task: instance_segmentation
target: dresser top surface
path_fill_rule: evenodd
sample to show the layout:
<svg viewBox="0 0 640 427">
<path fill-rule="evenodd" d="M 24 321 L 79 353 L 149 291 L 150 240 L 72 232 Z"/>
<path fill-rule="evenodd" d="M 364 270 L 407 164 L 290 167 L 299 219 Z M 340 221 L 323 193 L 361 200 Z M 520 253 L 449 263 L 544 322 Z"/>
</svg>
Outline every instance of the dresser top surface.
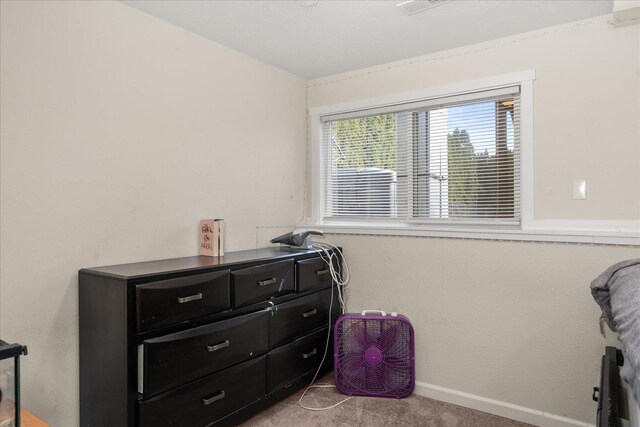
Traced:
<svg viewBox="0 0 640 427">
<path fill-rule="evenodd" d="M 128 279 L 142 278 L 159 274 L 193 271 L 210 267 L 216 267 L 220 268 L 229 267 L 244 263 L 266 261 L 274 261 L 291 258 L 302 255 L 317 254 L 316 250 L 290 248 L 286 247 L 270 247 L 250 250 L 228 252 L 222 257 L 195 256 L 142 262 L 88 268 L 79 270 L 84 273 Z"/>
</svg>

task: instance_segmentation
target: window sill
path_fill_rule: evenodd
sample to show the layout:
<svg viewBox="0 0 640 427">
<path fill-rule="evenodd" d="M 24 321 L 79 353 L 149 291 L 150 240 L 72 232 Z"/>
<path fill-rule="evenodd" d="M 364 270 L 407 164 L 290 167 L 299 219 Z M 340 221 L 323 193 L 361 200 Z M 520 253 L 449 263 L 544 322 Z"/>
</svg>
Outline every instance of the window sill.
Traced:
<svg viewBox="0 0 640 427">
<path fill-rule="evenodd" d="M 636 246 L 640 246 L 640 221 L 537 221 L 532 225 L 521 228 L 489 227 L 468 227 L 442 226 L 388 223 L 384 224 L 374 224 L 362 222 L 357 223 L 353 222 L 346 223 L 330 222 L 319 223 L 308 221 L 297 226 L 319 229 L 328 234 L 345 234 L 389 236 L 429 237 L 463 239 L 546 242 Z"/>
</svg>

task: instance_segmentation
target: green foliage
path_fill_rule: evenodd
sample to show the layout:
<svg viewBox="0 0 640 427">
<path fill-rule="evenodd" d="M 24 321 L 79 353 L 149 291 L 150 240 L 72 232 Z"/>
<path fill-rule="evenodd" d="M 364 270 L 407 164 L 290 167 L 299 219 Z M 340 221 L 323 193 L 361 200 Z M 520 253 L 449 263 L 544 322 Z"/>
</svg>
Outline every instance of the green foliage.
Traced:
<svg viewBox="0 0 640 427">
<path fill-rule="evenodd" d="M 455 129 L 452 133 L 449 133 L 447 139 L 448 161 L 448 176 L 449 208 L 450 214 L 462 213 L 468 207 L 475 206 L 478 196 L 478 181 L 476 159 L 473 146 L 466 130 Z"/>
<path fill-rule="evenodd" d="M 514 213 L 514 181 L 513 177 L 514 167 L 514 154 L 512 150 L 502 149 L 498 155 L 486 152 L 476 154 L 466 130 L 455 129 L 452 133 L 448 134 L 449 210 L 449 216 L 466 216 L 471 215 L 489 218 L 502 217 L 512 217 Z"/>
<path fill-rule="evenodd" d="M 396 170 L 396 123 L 394 114 L 388 114 L 354 119 L 337 121 L 333 123 L 333 136 L 337 146 L 333 146 L 333 160 L 336 167 L 341 169 L 374 167 L 378 168 Z"/>
<path fill-rule="evenodd" d="M 477 204 L 476 211 L 486 217 L 492 218 L 503 217 L 508 218 L 514 216 L 514 154 L 512 150 L 506 150 L 499 156 L 491 155 L 486 152 L 476 155 L 476 162 L 478 174 Z"/>
</svg>

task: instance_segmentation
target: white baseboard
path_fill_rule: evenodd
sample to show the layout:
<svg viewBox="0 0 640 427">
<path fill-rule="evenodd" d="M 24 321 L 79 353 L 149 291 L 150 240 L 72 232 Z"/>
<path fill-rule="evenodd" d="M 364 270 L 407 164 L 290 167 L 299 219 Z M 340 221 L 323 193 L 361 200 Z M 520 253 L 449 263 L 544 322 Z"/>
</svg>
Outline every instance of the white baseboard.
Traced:
<svg viewBox="0 0 640 427">
<path fill-rule="evenodd" d="M 418 395 L 450 403 L 499 416 L 527 423 L 541 427 L 593 427 L 594 425 L 580 421 L 509 403 L 483 397 L 438 386 L 423 382 L 416 381 L 414 392 Z"/>
</svg>

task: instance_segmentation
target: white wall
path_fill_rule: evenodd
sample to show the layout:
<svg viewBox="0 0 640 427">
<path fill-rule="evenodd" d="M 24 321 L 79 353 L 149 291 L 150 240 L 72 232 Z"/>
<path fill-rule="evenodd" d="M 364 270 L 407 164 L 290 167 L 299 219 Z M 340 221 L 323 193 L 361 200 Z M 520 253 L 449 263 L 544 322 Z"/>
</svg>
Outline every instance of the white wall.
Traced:
<svg viewBox="0 0 640 427">
<path fill-rule="evenodd" d="M 253 248 L 267 237 L 257 226 L 289 226 L 303 215 L 306 89 L 304 80 L 155 19 L 118 2 L 1 2 L 1 246 L 0 335 L 2 339 L 28 345 L 29 353 L 22 361 L 23 404 L 54 427 L 78 425 L 78 327 L 77 272 L 78 268 L 197 254 L 197 220 L 210 216 L 224 217 L 228 225 L 228 250 Z"/>
<path fill-rule="evenodd" d="M 595 408 L 590 395 L 592 387 L 598 385 L 599 365 L 605 342 L 599 335 L 597 323 L 599 311 L 589 292 L 589 282 L 610 264 L 623 259 L 640 256 L 639 247 L 627 247 L 418 238 L 333 235 L 326 240 L 342 245 L 352 268 L 350 312 L 365 308 L 391 309 L 408 315 L 416 327 L 417 381 L 594 424 Z M 308 108 L 318 107 L 534 69 L 534 148 L 535 220 L 632 221 L 640 220 L 640 25 L 615 29 L 608 23 L 610 15 L 598 18 L 311 81 L 308 85 Z M 571 200 L 572 179 L 587 179 L 588 200 Z"/>
</svg>

